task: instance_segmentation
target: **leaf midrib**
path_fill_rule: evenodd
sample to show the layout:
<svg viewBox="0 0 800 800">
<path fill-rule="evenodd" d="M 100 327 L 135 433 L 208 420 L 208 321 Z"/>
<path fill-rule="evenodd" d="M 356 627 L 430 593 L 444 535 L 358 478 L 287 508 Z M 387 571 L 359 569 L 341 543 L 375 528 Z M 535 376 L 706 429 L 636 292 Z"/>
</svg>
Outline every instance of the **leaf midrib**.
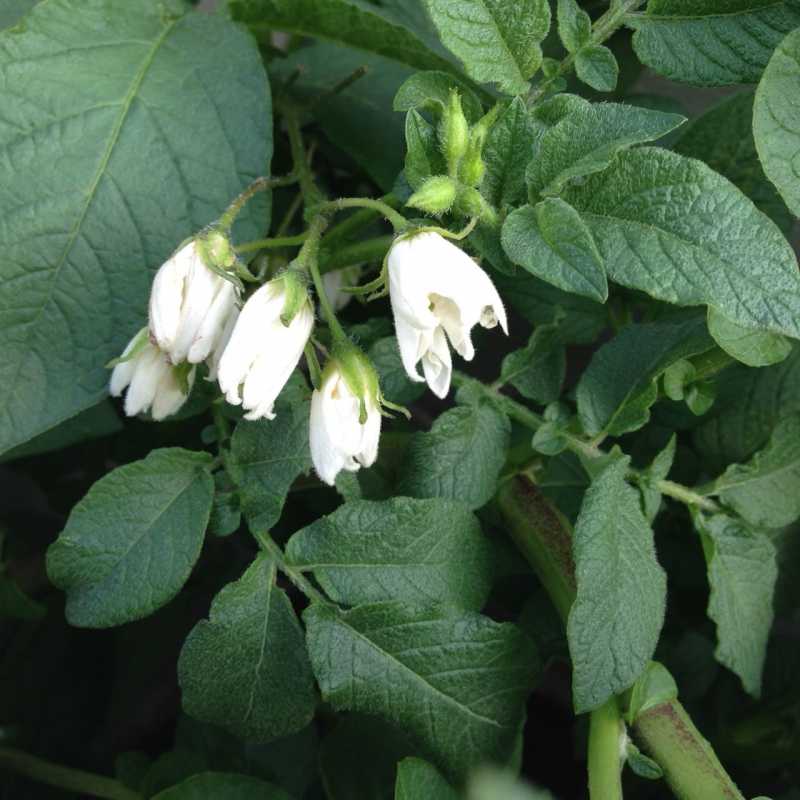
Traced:
<svg viewBox="0 0 800 800">
<path fill-rule="evenodd" d="M 86 197 L 85 201 L 77 220 L 70 232 L 64 249 L 52 272 L 46 296 L 43 300 L 35 316 L 26 327 L 26 331 L 22 344 L 26 346 L 39 323 L 46 307 L 50 305 L 59 275 L 79 235 L 96 195 L 101 180 L 105 173 L 133 102 L 157 53 L 169 34 L 182 18 L 168 22 L 153 43 L 135 76 L 123 101 L 119 115 L 111 131 L 107 145 Z M 5 400 L 0 407 L 0 414 L 5 413 L 21 385 L 18 379 L 25 359 L 20 355 L 13 378 L 9 382 L 11 389 L 6 395 Z"/>
</svg>

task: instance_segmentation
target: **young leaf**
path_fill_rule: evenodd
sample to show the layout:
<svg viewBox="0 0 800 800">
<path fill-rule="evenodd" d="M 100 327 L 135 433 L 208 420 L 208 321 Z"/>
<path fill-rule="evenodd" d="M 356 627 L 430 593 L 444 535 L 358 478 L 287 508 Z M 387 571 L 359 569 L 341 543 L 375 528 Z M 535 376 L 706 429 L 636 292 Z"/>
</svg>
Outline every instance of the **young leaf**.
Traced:
<svg viewBox="0 0 800 800">
<path fill-rule="evenodd" d="M 726 98 L 681 129 L 681 135 L 672 149 L 685 156 L 699 159 L 732 182 L 787 234 L 793 225 L 792 215 L 765 174 L 758 156 L 753 135 L 753 115 L 754 91 L 745 91 Z"/>
<path fill-rule="evenodd" d="M 708 308 L 708 331 L 720 347 L 727 353 L 748 366 L 757 367 L 768 366 L 785 360 L 791 352 L 792 348 L 791 342 L 782 335 L 766 331 L 747 328 L 732 321 L 712 307 Z"/>
<path fill-rule="evenodd" d="M 746 691 L 756 697 L 760 694 L 762 672 L 773 615 L 772 604 L 777 573 L 775 549 L 772 543 L 763 533 L 750 530 L 741 521 L 720 514 L 707 518 L 695 517 L 695 524 L 703 540 L 711 591 L 707 614 L 716 623 L 718 644 L 715 653 L 717 660 L 729 668 L 739 676 Z"/>
<path fill-rule="evenodd" d="M 506 219 L 502 231 L 502 245 L 510 260 L 540 278 L 567 292 L 579 294 L 602 303 L 608 298 L 608 288 L 604 264 L 590 231 L 576 210 L 559 198 L 547 198 L 534 206 L 526 205 L 513 211 Z"/>
<path fill-rule="evenodd" d="M 193 776 L 178 784 L 158 793 L 152 800 L 251 800 L 255 798 L 262 800 L 291 800 L 288 794 L 279 788 L 258 778 L 242 774 L 215 772 L 205 772 Z"/>
<path fill-rule="evenodd" d="M 422 498 L 438 497 L 460 501 L 473 510 L 482 506 L 494 495 L 499 474 L 505 462 L 510 432 L 508 419 L 488 403 L 453 408 L 440 415 L 428 433 L 415 433 L 409 446 L 397 490 L 399 494 Z"/>
<path fill-rule="evenodd" d="M 278 406 L 276 420 L 243 421 L 238 424 L 231 440 L 230 452 L 225 457 L 226 470 L 239 490 L 242 511 L 252 531 L 268 531 L 278 520 L 290 486 L 299 475 L 307 473 L 311 465 L 308 437 L 308 424 L 309 406 L 307 402 Z"/>
<path fill-rule="evenodd" d="M 527 87 L 527 82 L 541 65 L 542 53 L 540 45 L 549 31 L 551 17 L 548 0 L 519 0 L 510 4 L 504 0 L 422 0 L 439 32 L 442 42 L 463 62 L 467 74 L 477 82 L 495 82 L 506 93 L 512 95 L 522 93 Z"/>
<path fill-rule="evenodd" d="M 563 198 L 578 210 L 593 234 L 611 280 L 645 292 L 658 299 L 680 305 L 711 305 L 738 324 L 800 338 L 800 276 L 794 251 L 773 222 L 758 211 L 736 187 L 698 161 L 655 148 L 639 148 L 626 154 L 603 174 L 589 177 L 582 186 L 571 186 Z"/>
<path fill-rule="evenodd" d="M 427 800 L 458 800 L 459 796 L 455 789 L 451 786 L 433 765 L 419 758 L 410 757 L 403 760 L 398 764 L 394 800 L 419 800 L 423 798 Z"/>
<path fill-rule="evenodd" d="M 658 397 L 657 380 L 671 364 L 706 351 L 713 347 L 713 341 L 707 333 L 705 321 L 701 315 L 690 315 L 652 323 L 628 326 L 613 339 L 598 349 L 580 379 L 576 392 L 578 415 L 585 432 L 592 436 L 605 432 L 615 436 L 641 428 L 649 420 L 651 407 Z"/>
<path fill-rule="evenodd" d="M 208 620 L 201 620 L 192 630 L 183 646 L 178 665 L 178 674 L 184 709 L 193 717 L 226 729 L 243 739 L 264 742 L 283 737 L 301 730 L 313 719 L 316 703 L 313 678 L 303 634 L 288 598 L 276 584 L 276 566 L 268 556 L 261 553 L 238 580 L 225 586 L 214 599 Z"/>
<path fill-rule="evenodd" d="M 667 78 L 705 86 L 751 83 L 758 81 L 774 49 L 785 35 L 800 24 L 800 7 L 792 0 L 759 0 L 738 4 L 733 9 L 720 11 L 718 4 L 698 3 L 691 0 L 682 3 L 667 1 L 647 6 L 650 13 L 631 16 L 627 24 L 634 28 L 633 47 L 642 62 Z"/>
<path fill-rule="evenodd" d="M 501 207 L 517 202 L 524 196 L 524 181 L 525 167 L 533 155 L 533 146 L 536 135 L 536 124 L 524 101 L 517 97 L 505 108 L 489 131 L 483 150 L 483 158 L 486 168 L 481 191 L 487 199 L 496 206 Z"/>
<path fill-rule="evenodd" d="M 771 58 L 758 87 L 754 108 L 753 127 L 756 145 L 764 170 L 796 217 L 800 217 L 800 109 L 796 103 L 787 99 L 800 96 L 800 28 L 788 35 L 780 44 Z"/>
<path fill-rule="evenodd" d="M 561 193 L 571 181 L 606 170 L 622 151 L 639 144 L 655 141 L 682 124 L 686 120 L 679 115 L 619 104 L 603 103 L 590 105 L 570 113 L 543 135 L 536 158 L 530 163 L 526 176 L 530 191 L 544 195 L 556 195 Z"/>
<path fill-rule="evenodd" d="M 573 669 L 573 697 L 576 713 L 582 713 L 598 707 L 612 696 L 629 688 L 643 672 L 655 649 L 664 618 L 666 598 L 666 576 L 656 557 L 652 531 L 642 512 L 637 491 L 625 482 L 629 459 L 623 458 L 614 461 L 595 478 L 587 491 L 574 531 L 574 551 L 576 571 L 577 595 L 569 615 L 567 630 Z"/>
<path fill-rule="evenodd" d="M 71 624 L 83 627 L 109 627 L 147 616 L 174 597 L 186 581 L 200 554 L 213 500 L 214 485 L 210 472 L 211 456 L 207 453 L 171 448 L 152 451 L 145 459 L 118 468 L 95 483 L 84 498 L 73 508 L 64 530 L 47 552 L 47 569 L 50 580 L 67 593 L 66 617 Z"/>
<path fill-rule="evenodd" d="M 247 33 L 221 15 L 169 15 L 159 0 L 130 3 L 125 0 L 54 0 L 34 6 L 20 29 L 0 33 L 0 72 L 14 76 L 14 91 L 4 99 L 6 123 L 0 131 L 0 146 L 8 156 L 0 166 L 0 215 L 4 221 L 0 241 L 0 306 L 3 310 L 0 349 L 0 453 L 99 403 L 110 378 L 104 366 L 141 326 L 152 272 L 182 240 L 213 220 L 253 177 L 268 172 L 272 148 L 269 89 L 260 54 Z M 258 202 L 245 221 L 245 235 L 258 236 L 264 222 L 264 204 Z M 189 117 L 195 134 L 186 136 Z M 86 76 L 97 76 L 87 90 Z"/>
<path fill-rule="evenodd" d="M 575 69 L 577 77 L 584 83 L 599 92 L 612 92 L 616 89 L 619 73 L 619 68 L 616 58 L 610 49 L 602 45 L 591 45 L 581 49 L 575 56 Z"/>
<path fill-rule="evenodd" d="M 538 674 L 538 659 L 532 644 L 516 627 L 508 623 L 500 624 L 474 613 L 455 614 L 438 609 L 417 609 L 394 602 L 359 607 L 344 613 L 332 607 L 313 604 L 303 613 L 312 663 L 324 700 L 337 709 L 357 710 L 384 718 L 412 735 L 423 752 L 449 775 L 461 778 L 476 762 L 488 760 L 506 761 L 511 754 L 524 713 L 525 700 Z"/>
<path fill-rule="evenodd" d="M 468 122 L 475 123 L 483 114 L 483 108 L 479 98 L 466 83 L 449 73 L 437 71 L 417 72 L 402 83 L 393 100 L 393 110 L 404 112 L 423 109 L 441 113 L 448 105 L 451 90 L 457 90 L 460 96 L 462 109 Z"/>
<path fill-rule="evenodd" d="M 436 129 L 420 115 L 417 111 L 412 109 L 407 113 L 405 125 L 406 156 L 404 169 L 406 179 L 411 187 L 416 190 L 420 188 L 430 176 L 446 173 L 446 166 L 441 152 L 438 147 Z"/>
<path fill-rule="evenodd" d="M 570 53 L 575 53 L 587 44 L 591 35 L 592 25 L 590 16 L 580 8 L 576 0 L 558 0 L 557 10 L 558 30 L 559 36 L 566 50 Z"/>
<path fill-rule="evenodd" d="M 658 486 L 659 481 L 666 479 L 672 467 L 675 457 L 677 442 L 675 434 L 673 434 L 666 446 L 656 456 L 650 466 L 643 470 L 639 487 L 642 495 L 644 513 L 651 524 L 657 515 L 661 505 L 662 496 Z"/>
<path fill-rule="evenodd" d="M 566 371 L 566 360 L 565 349 L 560 337 L 558 324 L 538 326 L 531 336 L 527 346 L 508 354 L 503 360 L 500 378 L 505 383 L 509 383 L 525 397 L 541 404 L 547 404 L 556 400 L 560 394 Z"/>
<path fill-rule="evenodd" d="M 722 500 L 748 522 L 757 527 L 776 528 L 788 525 L 800 517 L 800 414 L 793 414 L 782 419 L 774 429 L 768 445 L 745 464 L 733 464 L 713 483 L 713 493 L 718 494 Z"/>
<path fill-rule="evenodd" d="M 259 36 L 276 30 L 316 37 L 386 57 L 420 70 L 452 70 L 452 65 L 425 45 L 414 32 L 374 5 L 346 0 L 232 0 L 230 8 L 235 19 L 244 23 Z"/>
<path fill-rule="evenodd" d="M 441 499 L 417 500 L 401 496 L 380 502 L 360 501 L 346 503 L 330 515 L 321 518 L 292 536 L 286 550 L 289 563 L 303 571 L 311 571 L 324 590 L 335 602 L 351 605 L 402 599 L 413 604 L 442 602 L 477 611 L 482 607 L 490 590 L 492 574 L 492 551 L 488 540 L 482 533 L 477 519 L 460 504 Z"/>
</svg>

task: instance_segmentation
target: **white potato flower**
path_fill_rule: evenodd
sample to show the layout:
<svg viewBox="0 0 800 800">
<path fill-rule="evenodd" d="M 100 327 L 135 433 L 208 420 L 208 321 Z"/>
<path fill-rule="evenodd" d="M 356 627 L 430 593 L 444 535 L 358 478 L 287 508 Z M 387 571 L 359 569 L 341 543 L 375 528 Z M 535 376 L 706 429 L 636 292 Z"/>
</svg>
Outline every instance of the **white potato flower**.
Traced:
<svg viewBox="0 0 800 800">
<path fill-rule="evenodd" d="M 397 337 L 404 367 L 411 379 L 420 382 L 426 380 L 432 391 L 442 399 L 449 391 L 453 363 L 447 341 L 465 360 L 472 360 L 475 352 L 471 339 L 471 330 L 478 323 L 488 329 L 500 325 L 507 334 L 507 321 L 504 305 L 491 279 L 466 253 L 436 232 L 430 231 L 398 238 L 393 244 L 388 255 L 389 290 Z M 421 360 L 424 378 L 419 373 L 417 365 Z"/>
<path fill-rule="evenodd" d="M 237 290 L 234 284 L 207 266 L 203 253 L 204 249 L 201 240 L 194 239 L 179 250 L 159 268 L 152 285 L 149 306 L 149 324 L 152 337 L 175 365 L 184 362 L 199 363 L 205 360 L 214 350 L 229 318 L 236 306 Z"/>
<path fill-rule="evenodd" d="M 261 287 L 248 299 L 237 318 L 228 342 L 218 361 L 217 380 L 229 403 L 242 406 L 249 412 L 244 416 L 248 419 L 268 418 L 274 419 L 273 407 L 276 399 L 297 365 L 311 334 L 314 322 L 313 309 L 304 286 L 299 285 L 297 278 L 286 273 Z M 282 318 L 290 307 L 291 320 L 287 326 Z"/>
<path fill-rule="evenodd" d="M 177 412 L 186 401 L 194 381 L 196 368 L 175 367 L 161 349 L 148 340 L 147 329 L 142 329 L 129 343 L 113 369 L 110 380 L 109 389 L 111 396 L 119 397 L 127 388 L 124 404 L 124 411 L 127 416 L 134 416 L 149 410 L 153 419 L 159 421 Z"/>
</svg>

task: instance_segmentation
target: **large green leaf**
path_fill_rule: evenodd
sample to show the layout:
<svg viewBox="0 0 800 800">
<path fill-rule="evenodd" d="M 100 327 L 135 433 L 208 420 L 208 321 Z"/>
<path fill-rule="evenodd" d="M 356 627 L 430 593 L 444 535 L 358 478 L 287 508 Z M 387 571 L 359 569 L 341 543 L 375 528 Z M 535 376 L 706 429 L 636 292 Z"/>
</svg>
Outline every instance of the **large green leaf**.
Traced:
<svg viewBox="0 0 800 800">
<path fill-rule="evenodd" d="M 500 379 L 505 383 L 509 383 L 525 397 L 541 404 L 547 404 L 558 399 L 565 376 L 566 366 L 565 348 L 560 338 L 559 324 L 537 326 L 530 338 L 527 346 L 506 355 L 502 362 Z"/>
<path fill-rule="evenodd" d="M 526 177 L 531 192 L 552 195 L 560 194 L 570 182 L 604 170 L 625 150 L 635 145 L 655 141 L 681 125 L 686 120 L 682 116 L 623 104 L 599 103 L 576 108 L 569 113 L 542 136 L 535 159 L 528 166 Z"/>
<path fill-rule="evenodd" d="M 707 320 L 709 333 L 724 351 L 748 366 L 759 367 L 768 366 L 782 361 L 790 355 L 792 348 L 791 341 L 780 334 L 744 327 L 728 319 L 712 307 L 709 306 Z"/>
<path fill-rule="evenodd" d="M 0 0 L 0 29 L 6 28 L 16 24 L 31 10 L 38 0 Z"/>
<path fill-rule="evenodd" d="M 394 15 L 385 13 L 377 6 L 354 0 L 231 0 L 230 5 L 234 18 L 243 22 L 258 34 L 267 35 L 276 30 L 312 36 L 389 58 L 416 69 L 452 71 L 452 65 L 434 52 L 408 27 L 398 21 Z"/>
<path fill-rule="evenodd" d="M 394 800 L 447 800 L 458 800 L 459 796 L 455 789 L 447 782 L 433 765 L 421 759 L 411 757 L 402 760 L 398 765 L 395 789 Z"/>
<path fill-rule="evenodd" d="M 618 435 L 640 428 L 650 419 L 650 409 L 658 395 L 657 381 L 668 367 L 678 361 L 703 352 L 713 347 L 713 341 L 708 334 L 702 314 L 645 324 L 632 325 L 625 328 L 613 339 L 599 348 L 581 377 L 576 392 L 578 415 L 585 432 L 592 436 L 605 432 Z"/>
<path fill-rule="evenodd" d="M 223 588 L 212 602 L 209 619 L 200 621 L 190 633 L 183 647 L 178 666 L 183 705 L 187 713 L 199 719 L 225 728 L 243 739 L 264 742 L 298 732 L 313 719 L 316 703 L 313 677 L 302 631 L 286 594 L 276 586 L 276 570 L 274 562 L 262 553 L 248 568 L 241 578 Z"/>
<path fill-rule="evenodd" d="M 225 458 L 226 469 L 237 488 L 241 498 L 241 508 L 250 527 L 254 532 L 265 531 L 271 528 L 279 518 L 290 487 L 296 478 L 310 470 L 311 462 L 308 438 L 309 402 L 285 403 L 279 402 L 274 420 L 243 421 L 238 424 L 231 440 L 230 451 Z"/>
<path fill-rule="evenodd" d="M 774 545 L 763 533 L 750 530 L 741 521 L 721 514 L 706 518 L 696 518 L 695 523 L 702 537 L 711 591 L 707 613 L 717 626 L 717 638 L 716 659 L 738 674 L 746 691 L 755 696 L 760 694 L 762 672 L 773 615 L 772 603 L 777 575 L 776 557 Z"/>
<path fill-rule="evenodd" d="M 550 8 L 547 0 L 520 0 L 510 3 L 505 0 L 423 0 L 443 43 L 462 61 L 469 76 L 480 83 L 495 82 L 508 94 L 518 94 L 525 90 L 531 77 L 541 65 L 542 55 L 540 44 L 547 34 L 550 26 Z"/>
<path fill-rule="evenodd" d="M 775 185 L 795 216 L 800 217 L 800 107 L 790 99 L 800 96 L 800 28 L 788 35 L 780 44 L 771 58 L 757 90 L 753 121 L 754 132 L 757 149 L 767 175 Z"/>
<path fill-rule="evenodd" d="M 800 415 L 794 414 L 782 419 L 774 429 L 768 445 L 745 464 L 733 464 L 714 482 L 710 493 L 719 494 L 724 503 L 753 525 L 759 527 L 776 528 L 786 526 L 800 517 Z"/>
<path fill-rule="evenodd" d="M 438 497 L 459 501 L 474 509 L 483 506 L 494 494 L 499 474 L 505 462 L 510 432 L 509 420 L 491 405 L 484 403 L 454 408 L 440 415 L 428 433 L 416 433 L 412 439 L 403 465 L 397 493 L 421 498 Z"/>
<path fill-rule="evenodd" d="M 109 627 L 146 616 L 165 604 L 181 590 L 199 556 L 212 504 L 214 487 L 210 472 L 211 456 L 207 453 L 171 448 L 152 451 L 145 459 L 118 468 L 98 481 L 73 509 L 64 530 L 47 553 L 47 570 L 52 583 L 67 592 L 66 616 L 71 624 L 84 627 Z"/>
<path fill-rule="evenodd" d="M 583 185 L 570 187 L 563 198 L 577 208 L 593 234 L 612 280 L 677 305 L 711 305 L 740 325 L 800 338 L 800 275 L 794 251 L 774 223 L 761 213 L 735 186 L 698 161 L 662 150 L 643 147 L 627 153 L 604 173 L 589 177 Z"/>
<path fill-rule="evenodd" d="M 649 14 L 630 16 L 628 24 L 636 30 L 633 39 L 634 49 L 643 63 L 668 78 L 700 85 L 720 85 L 757 82 L 776 46 L 787 33 L 800 24 L 800 8 L 794 0 L 755 0 L 728 4 L 687 1 L 682 3 L 675 2 L 649 3 Z"/>
<path fill-rule="evenodd" d="M 179 784 L 159 792 L 153 800 L 256 800 L 291 800 L 288 794 L 281 789 L 258 778 L 242 774 L 215 772 L 205 772 L 193 776 Z"/>
<path fill-rule="evenodd" d="M 0 350 L 0 452 L 18 444 L 99 402 L 109 377 L 104 366 L 142 324 L 151 273 L 185 237 L 214 219 L 251 179 L 270 170 L 271 134 L 269 88 L 257 49 L 246 32 L 220 15 L 171 16 L 160 0 L 52 0 L 37 5 L 27 17 L 23 29 L 0 33 L 0 71 L 11 90 L 5 92 L 0 144 L 6 155 L 0 167 L 0 305 L 3 309 Z M 245 232 L 258 236 L 264 209 L 263 204 Z"/>
<path fill-rule="evenodd" d="M 320 519 L 292 536 L 287 546 L 287 557 L 292 565 L 304 571 L 311 571 L 326 593 L 335 601 L 349 605 L 401 599 L 412 603 L 451 603 L 465 608 L 479 610 L 485 601 L 491 587 L 492 567 L 491 547 L 475 517 L 460 504 L 441 499 L 419 500 L 397 497 L 381 502 L 359 501 L 347 503 L 328 516 Z"/>
<path fill-rule="evenodd" d="M 623 458 L 612 462 L 593 481 L 586 494 L 573 534 L 577 594 L 569 615 L 567 630 L 573 669 L 573 697 L 575 709 L 579 713 L 594 709 L 632 685 L 642 673 L 654 652 L 663 622 L 666 602 L 666 575 L 657 560 L 650 526 L 642 512 L 638 492 L 625 482 L 629 459 Z"/>
<path fill-rule="evenodd" d="M 324 699 L 338 709 L 355 710 L 379 716 L 399 727 L 415 739 L 423 753 L 449 774 L 461 777 L 478 762 L 489 760 L 505 761 L 510 757 L 524 714 L 525 699 L 538 673 L 538 658 L 532 644 L 514 625 L 498 623 L 474 613 L 455 614 L 438 608 L 418 609 L 394 602 L 357 607 L 348 613 L 316 603 L 304 612 L 311 661 Z"/>
<path fill-rule="evenodd" d="M 754 95 L 752 91 L 745 91 L 725 99 L 685 126 L 673 149 L 680 154 L 702 160 L 714 170 L 727 178 L 752 200 L 758 208 L 772 218 L 784 233 L 788 232 L 793 222 L 791 215 L 765 174 L 758 156 L 753 135 L 753 107 Z"/>
</svg>

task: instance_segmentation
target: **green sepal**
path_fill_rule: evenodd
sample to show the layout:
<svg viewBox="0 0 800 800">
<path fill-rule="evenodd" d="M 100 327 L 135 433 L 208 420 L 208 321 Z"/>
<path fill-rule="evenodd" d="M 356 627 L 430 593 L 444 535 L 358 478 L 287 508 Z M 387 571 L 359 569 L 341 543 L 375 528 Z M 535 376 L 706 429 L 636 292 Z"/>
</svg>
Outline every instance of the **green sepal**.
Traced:
<svg viewBox="0 0 800 800">
<path fill-rule="evenodd" d="M 188 395 L 190 391 L 189 376 L 195 368 L 196 365 L 187 361 L 172 367 L 173 373 L 184 395 Z"/>
<path fill-rule="evenodd" d="M 371 397 L 376 406 L 380 408 L 381 402 L 381 395 L 378 374 L 367 355 L 353 342 L 346 338 L 335 338 L 332 349 L 332 356 L 326 365 L 322 375 L 322 383 L 333 369 L 338 369 L 349 389 L 360 400 L 360 411 L 359 420 L 361 424 L 365 424 L 367 417 L 366 399 Z"/>
<path fill-rule="evenodd" d="M 406 205 L 436 216 L 443 214 L 451 209 L 456 198 L 458 190 L 458 185 L 451 177 L 442 175 L 428 177 L 420 188 L 410 196 L 406 203 Z"/>
<path fill-rule="evenodd" d="M 445 106 L 439 128 L 440 147 L 447 163 L 450 176 L 454 178 L 458 173 L 459 164 L 466 153 L 469 143 L 469 126 L 462 109 L 460 93 L 454 89 L 450 91 L 447 105 Z"/>
<path fill-rule="evenodd" d="M 134 336 L 134 344 L 126 355 L 117 357 L 106 363 L 105 368 L 112 369 L 118 365 L 124 363 L 133 359 L 146 348 L 149 342 L 149 328 L 145 326 Z"/>
<path fill-rule="evenodd" d="M 283 283 L 285 296 L 284 305 L 280 317 L 282 324 L 287 328 L 305 303 L 310 303 L 305 275 L 290 265 L 286 270 L 274 279 Z"/>
</svg>

